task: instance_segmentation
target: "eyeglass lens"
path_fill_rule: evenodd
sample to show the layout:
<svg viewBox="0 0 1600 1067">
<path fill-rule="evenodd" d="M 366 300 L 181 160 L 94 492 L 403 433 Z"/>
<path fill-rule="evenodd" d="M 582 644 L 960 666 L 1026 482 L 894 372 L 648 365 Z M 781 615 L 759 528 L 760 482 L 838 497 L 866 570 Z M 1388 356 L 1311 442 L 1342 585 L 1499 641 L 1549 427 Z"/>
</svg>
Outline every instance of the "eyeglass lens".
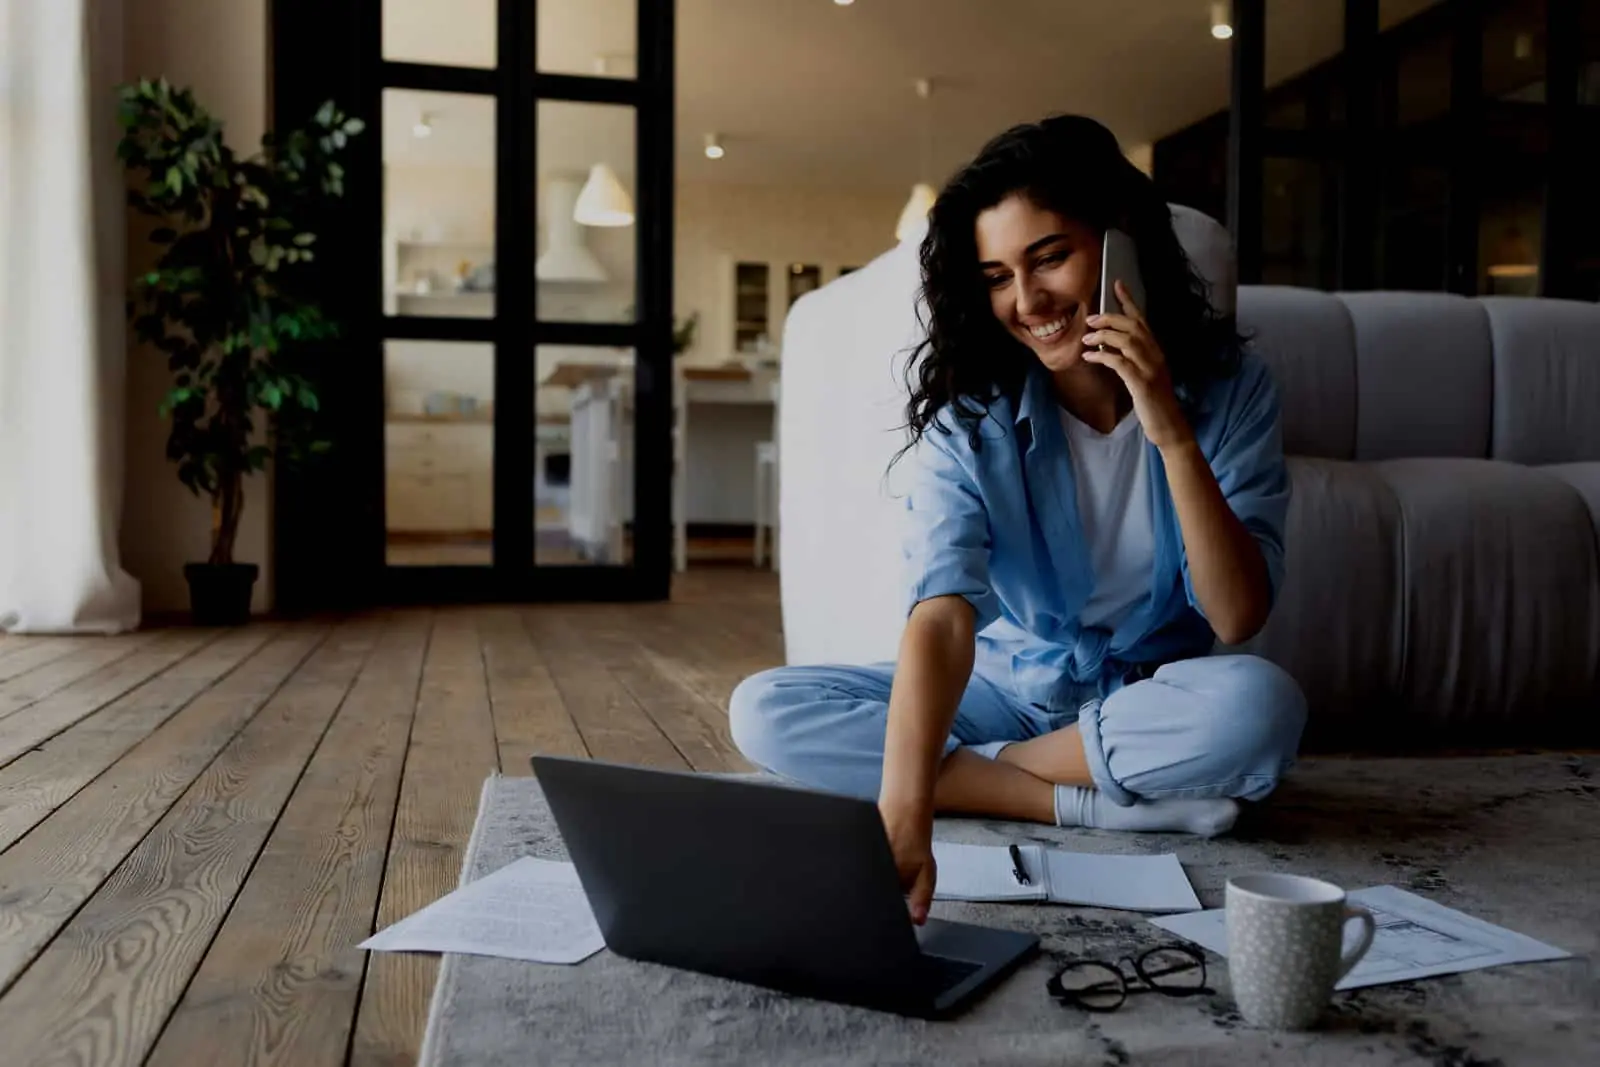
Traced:
<svg viewBox="0 0 1600 1067">
<path fill-rule="evenodd" d="M 1145 982 L 1160 992 L 1178 995 L 1186 995 L 1203 990 L 1206 977 L 1203 957 L 1178 948 L 1164 946 L 1150 950 L 1138 958 L 1134 968 Z"/>
<path fill-rule="evenodd" d="M 1107 1011 L 1117 1008 L 1127 997 L 1123 976 L 1115 969 L 1105 964 L 1089 961 L 1083 961 L 1069 965 L 1061 971 L 1056 980 L 1063 998 L 1090 1010 Z"/>
</svg>

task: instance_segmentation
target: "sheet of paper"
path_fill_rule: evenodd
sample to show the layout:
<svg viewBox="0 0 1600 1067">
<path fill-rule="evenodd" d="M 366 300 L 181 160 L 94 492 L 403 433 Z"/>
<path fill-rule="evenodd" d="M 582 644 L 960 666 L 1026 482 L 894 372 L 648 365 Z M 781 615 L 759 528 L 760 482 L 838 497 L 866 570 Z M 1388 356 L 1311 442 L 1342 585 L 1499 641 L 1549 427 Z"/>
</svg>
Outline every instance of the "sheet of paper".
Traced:
<svg viewBox="0 0 1600 1067">
<path fill-rule="evenodd" d="M 1161 912 L 1196 911 L 1202 906 L 1175 854 L 1149 855 L 1105 855 L 1045 850 L 1049 873 L 1050 898 L 1053 902 L 1138 911 Z"/>
<path fill-rule="evenodd" d="M 452 892 L 367 939 L 358 947 L 379 951 L 451 952 L 563 964 L 578 963 L 604 947 L 604 941 L 572 864 L 525 857 Z"/>
<path fill-rule="evenodd" d="M 1393 886 L 1378 886 L 1348 893 L 1349 900 L 1372 911 L 1378 928 L 1371 950 L 1336 987 L 1342 990 L 1399 982 L 1502 965 L 1568 958 L 1570 953 L 1433 902 Z M 1224 908 L 1151 920 L 1154 924 L 1226 957 L 1227 941 Z M 1347 937 L 1354 937 L 1354 923 L 1347 925 Z"/>
<path fill-rule="evenodd" d="M 1041 850 L 1038 846 L 1022 846 L 1019 850 L 1023 855 L 1025 872 L 1029 875 L 1033 885 L 1019 885 L 1015 879 L 1009 849 L 1003 846 L 987 846 L 935 841 L 932 846 L 936 865 L 935 899 L 980 901 L 1043 900 L 1045 892 L 1045 877 L 1042 869 Z"/>
</svg>

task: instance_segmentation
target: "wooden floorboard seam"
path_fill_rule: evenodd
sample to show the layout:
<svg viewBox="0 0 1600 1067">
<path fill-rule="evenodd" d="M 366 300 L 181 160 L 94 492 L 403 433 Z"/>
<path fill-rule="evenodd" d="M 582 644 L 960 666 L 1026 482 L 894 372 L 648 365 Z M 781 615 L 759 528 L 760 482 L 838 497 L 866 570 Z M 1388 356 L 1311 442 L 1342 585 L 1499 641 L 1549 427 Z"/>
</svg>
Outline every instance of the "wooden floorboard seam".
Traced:
<svg viewBox="0 0 1600 1067">
<path fill-rule="evenodd" d="M 427 621 L 427 631 L 420 654 L 416 679 L 411 697 L 411 712 L 401 760 L 395 798 L 395 810 L 390 813 L 389 833 L 385 836 L 378 884 L 368 922 L 368 928 L 375 932 L 379 929 L 379 917 L 390 869 L 390 861 L 395 839 L 399 806 L 406 779 L 406 769 L 410 759 L 412 740 L 416 728 L 418 704 L 422 690 L 424 671 L 432 645 L 436 613 L 429 611 Z M 367 988 L 373 953 L 364 952 L 362 959 L 342 1063 L 349 1065 L 356 1056 L 357 1028 Z"/>
<path fill-rule="evenodd" d="M 0 723 L 116 665 L 159 640 L 161 633 L 138 633 L 107 638 L 107 644 L 71 650 L 66 655 L 52 659 L 0 683 Z M 36 674 L 50 679 L 43 684 L 49 688 L 35 689 L 29 697 L 29 683 L 38 684 L 40 680 Z M 81 671 L 67 661 L 79 656 L 88 663 Z"/>
<path fill-rule="evenodd" d="M 42 699 L 0 718 L 0 768 L 47 742 L 220 639 L 222 631 L 173 631 L 57 690 Z"/>
</svg>

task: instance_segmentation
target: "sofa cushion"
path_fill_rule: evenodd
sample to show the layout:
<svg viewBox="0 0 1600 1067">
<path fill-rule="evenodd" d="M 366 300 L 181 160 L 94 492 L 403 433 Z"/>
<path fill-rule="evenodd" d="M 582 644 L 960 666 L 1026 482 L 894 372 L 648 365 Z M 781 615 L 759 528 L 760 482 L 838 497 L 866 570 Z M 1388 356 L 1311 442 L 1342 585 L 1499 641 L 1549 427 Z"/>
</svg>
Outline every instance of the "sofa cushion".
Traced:
<svg viewBox="0 0 1600 1067">
<path fill-rule="evenodd" d="M 1491 461 L 1459 459 L 1407 459 L 1372 465 L 1393 490 L 1403 517 L 1405 670 L 1402 687 L 1413 726 L 1431 728 L 1431 740 L 1458 743 L 1516 733 L 1526 740 L 1544 731 L 1552 735 L 1573 728 L 1573 716 L 1591 720 L 1595 713 L 1592 685 L 1600 665 L 1600 568 L 1589 508 L 1569 484 L 1543 471 Z"/>
<path fill-rule="evenodd" d="M 1560 300 L 1487 296 L 1480 301 L 1486 312 L 1493 342 L 1493 379 L 1494 385 L 1492 453 L 1496 459 L 1525 464 L 1545 464 L 1600 460 L 1600 418 L 1596 417 L 1595 404 L 1600 395 L 1600 305 Z"/>
<path fill-rule="evenodd" d="M 1299 681 L 1310 705 L 1309 743 L 1341 743 L 1359 729 L 1388 716 L 1395 708 L 1403 666 L 1401 574 L 1401 512 L 1389 485 L 1363 464 L 1293 456 L 1287 461 L 1292 487 L 1287 523 L 1285 577 L 1268 624 L 1245 648 L 1278 663 Z"/>
<path fill-rule="evenodd" d="M 1492 358 L 1487 316 L 1479 302 L 1450 294 L 1370 292 L 1338 294 L 1351 313 L 1355 336 L 1358 407 L 1355 458 L 1365 461 L 1407 457 L 1487 457 L 1490 437 Z"/>
<path fill-rule="evenodd" d="M 1600 537 L 1600 462 L 1581 462 L 1549 465 L 1538 468 L 1541 473 L 1560 479 L 1574 489 L 1587 506 L 1598 537 Z"/>
<path fill-rule="evenodd" d="M 1268 286 L 1245 286 L 1238 292 L 1238 316 L 1240 329 L 1269 366 L 1281 395 L 1284 448 L 1288 454 L 1348 460 L 1354 457 L 1357 421 L 1357 384 L 1354 330 L 1347 306 L 1331 294 L 1303 288 Z"/>
</svg>

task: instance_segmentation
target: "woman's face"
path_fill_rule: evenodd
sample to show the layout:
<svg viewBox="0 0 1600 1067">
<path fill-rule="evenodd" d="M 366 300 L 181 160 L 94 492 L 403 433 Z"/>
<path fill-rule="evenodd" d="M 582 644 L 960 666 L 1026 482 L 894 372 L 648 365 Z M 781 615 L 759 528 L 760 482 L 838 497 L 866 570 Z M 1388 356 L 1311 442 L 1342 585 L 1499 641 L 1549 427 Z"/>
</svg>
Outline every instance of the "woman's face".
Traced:
<svg viewBox="0 0 1600 1067">
<path fill-rule="evenodd" d="M 1101 235 L 1090 227 L 1033 204 L 1027 197 L 1017 194 L 980 213 L 976 221 L 976 242 L 981 271 L 995 316 L 1007 330 L 1029 347 L 1050 371 L 1059 372 L 1080 363 L 1088 316 L 1094 313 L 1101 263 Z"/>
</svg>

